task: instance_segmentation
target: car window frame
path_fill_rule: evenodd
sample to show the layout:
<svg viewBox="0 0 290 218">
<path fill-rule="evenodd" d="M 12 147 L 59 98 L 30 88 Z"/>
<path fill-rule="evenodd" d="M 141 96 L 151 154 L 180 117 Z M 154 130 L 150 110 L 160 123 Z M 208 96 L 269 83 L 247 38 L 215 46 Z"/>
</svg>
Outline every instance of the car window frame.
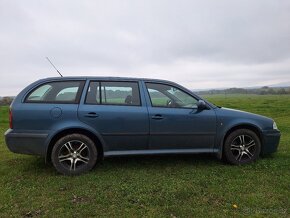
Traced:
<svg viewBox="0 0 290 218">
<path fill-rule="evenodd" d="M 86 80 L 54 80 L 52 81 L 47 81 L 37 85 L 27 92 L 24 98 L 23 103 L 28 104 L 78 104 L 80 103 L 81 95 L 82 95 Z M 75 101 L 43 101 L 39 100 L 35 101 L 28 100 L 28 98 L 35 90 L 44 85 L 52 83 L 56 83 L 58 82 L 79 82 L 79 88 L 76 95 Z"/>
<path fill-rule="evenodd" d="M 83 103 L 86 105 L 106 106 L 121 106 L 138 107 L 142 107 L 142 101 L 141 97 L 140 86 L 139 81 L 135 81 L 119 80 L 89 80 L 89 82 L 86 91 L 84 101 Z M 128 83 L 136 83 L 137 85 L 138 92 L 139 96 L 139 105 L 120 104 L 103 104 L 102 101 L 102 92 L 101 88 L 102 86 L 102 82 L 111 82 Z M 100 95 L 100 103 L 95 103 L 97 104 L 92 103 L 88 103 L 86 102 L 89 88 L 90 88 L 90 84 L 93 82 L 97 82 L 99 83 L 99 87 L 98 87 Z"/>
<path fill-rule="evenodd" d="M 150 106 L 156 108 L 160 108 L 177 109 L 189 109 L 193 110 L 198 108 L 196 107 L 175 107 L 159 106 L 155 106 L 152 104 L 152 100 L 147 86 L 148 83 L 151 84 L 165 85 L 168 86 L 175 88 L 182 91 L 183 92 L 187 94 L 193 98 L 198 102 L 200 99 L 193 95 L 187 91 L 183 89 L 182 88 L 172 84 L 169 84 L 160 82 L 148 81 L 144 81 L 145 87 L 148 97 L 150 101 Z M 169 98 L 168 96 L 163 93 L 161 94 L 163 94 Z M 171 92 L 170 94 L 172 95 Z M 175 97 L 174 94 L 173 96 Z"/>
<path fill-rule="evenodd" d="M 89 91 L 89 90 L 91 83 L 95 82 L 99 84 L 98 87 L 99 90 L 98 90 L 100 94 L 99 93 L 100 98 L 99 100 L 101 99 L 101 95 L 100 90 L 101 92 L 101 85 L 100 87 L 101 82 L 98 80 L 90 80 L 89 79 L 88 84 L 86 88 L 85 94 L 83 102 L 84 105 L 101 105 L 101 100 L 100 103 L 94 103 L 96 104 L 92 103 L 88 103 L 87 100 L 88 95 Z"/>
</svg>

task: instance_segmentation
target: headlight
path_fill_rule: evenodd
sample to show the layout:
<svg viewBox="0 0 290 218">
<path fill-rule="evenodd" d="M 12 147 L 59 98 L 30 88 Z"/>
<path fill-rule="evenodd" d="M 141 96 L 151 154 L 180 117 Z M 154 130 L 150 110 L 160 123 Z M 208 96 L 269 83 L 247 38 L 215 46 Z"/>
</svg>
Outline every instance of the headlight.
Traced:
<svg viewBox="0 0 290 218">
<path fill-rule="evenodd" d="M 274 120 L 273 124 L 273 128 L 274 130 L 278 130 L 278 128 L 276 122 Z"/>
</svg>

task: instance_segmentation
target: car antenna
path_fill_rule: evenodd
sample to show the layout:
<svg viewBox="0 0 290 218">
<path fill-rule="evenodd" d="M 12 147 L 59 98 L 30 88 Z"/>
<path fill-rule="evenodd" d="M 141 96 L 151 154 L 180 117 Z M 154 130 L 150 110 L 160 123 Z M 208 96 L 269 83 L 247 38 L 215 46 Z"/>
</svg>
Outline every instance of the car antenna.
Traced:
<svg viewBox="0 0 290 218">
<path fill-rule="evenodd" d="M 47 56 L 46 58 L 49 62 L 54 68 L 61 77 L 63 77 L 63 76 L 59 71 L 50 60 Z"/>
</svg>

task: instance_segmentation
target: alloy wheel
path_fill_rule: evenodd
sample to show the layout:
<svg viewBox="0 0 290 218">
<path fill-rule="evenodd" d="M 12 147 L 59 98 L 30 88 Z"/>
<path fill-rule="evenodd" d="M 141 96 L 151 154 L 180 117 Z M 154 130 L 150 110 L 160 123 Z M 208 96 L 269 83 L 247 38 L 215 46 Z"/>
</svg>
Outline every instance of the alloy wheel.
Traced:
<svg viewBox="0 0 290 218">
<path fill-rule="evenodd" d="M 256 150 L 256 145 L 255 141 L 251 136 L 247 135 L 239 135 L 233 140 L 230 146 L 230 149 L 234 157 L 237 161 L 241 162 L 249 160 L 253 158 Z"/>
<path fill-rule="evenodd" d="M 58 159 L 62 166 L 71 171 L 75 171 L 85 166 L 89 163 L 90 157 L 89 159 L 90 152 L 88 146 L 83 142 L 76 140 L 71 140 L 73 141 L 69 141 L 62 145 L 59 151 L 58 155 Z"/>
</svg>

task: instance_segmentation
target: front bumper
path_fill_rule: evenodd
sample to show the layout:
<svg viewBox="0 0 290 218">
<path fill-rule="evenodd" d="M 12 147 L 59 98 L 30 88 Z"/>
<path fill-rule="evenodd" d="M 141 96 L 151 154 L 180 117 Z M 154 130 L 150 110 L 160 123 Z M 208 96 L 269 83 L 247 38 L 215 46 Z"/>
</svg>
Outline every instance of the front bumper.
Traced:
<svg viewBox="0 0 290 218">
<path fill-rule="evenodd" d="M 5 138 L 6 144 L 9 150 L 15 153 L 25 154 L 38 155 L 44 156 L 45 154 L 45 143 L 48 136 L 48 134 L 43 132 L 18 132 L 12 129 L 8 129 L 5 133 Z"/>
<path fill-rule="evenodd" d="M 280 141 L 281 134 L 279 130 L 267 130 L 262 132 L 262 140 L 263 144 L 261 152 L 262 155 L 264 155 L 276 152 Z"/>
</svg>

